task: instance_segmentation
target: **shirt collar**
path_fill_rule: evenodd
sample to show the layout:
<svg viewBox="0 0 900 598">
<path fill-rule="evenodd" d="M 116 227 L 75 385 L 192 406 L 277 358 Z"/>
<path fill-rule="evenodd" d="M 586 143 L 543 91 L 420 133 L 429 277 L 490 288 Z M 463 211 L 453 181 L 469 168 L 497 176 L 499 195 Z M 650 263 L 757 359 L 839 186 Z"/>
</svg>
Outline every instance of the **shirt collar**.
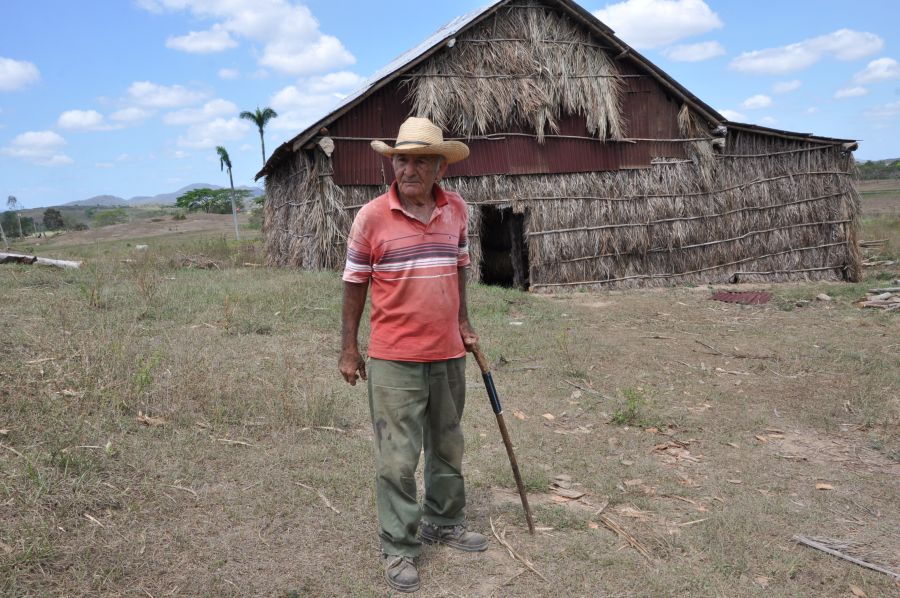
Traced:
<svg viewBox="0 0 900 598">
<path fill-rule="evenodd" d="M 388 197 L 389 208 L 392 210 L 404 211 L 399 198 L 398 189 L 398 185 L 396 181 L 394 181 L 389 188 Z M 433 192 L 435 200 L 435 204 L 437 208 L 442 208 L 448 204 L 448 200 L 445 191 L 436 183 L 433 184 Z"/>
</svg>

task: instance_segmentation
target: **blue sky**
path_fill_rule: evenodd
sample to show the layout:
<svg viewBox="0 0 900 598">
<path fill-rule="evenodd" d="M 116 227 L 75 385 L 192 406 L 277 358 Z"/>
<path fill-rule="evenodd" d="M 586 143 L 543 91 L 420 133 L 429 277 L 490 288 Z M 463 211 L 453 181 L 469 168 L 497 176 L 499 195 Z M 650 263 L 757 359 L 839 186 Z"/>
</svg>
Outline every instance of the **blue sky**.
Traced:
<svg viewBox="0 0 900 598">
<path fill-rule="evenodd" d="M 461 0 L 440 3 L 406 0 L 354 1 L 338 0 L 6 0 L 0 32 L 0 197 L 14 194 L 25 207 L 48 206 L 101 194 L 129 197 L 169 192 L 194 181 L 227 185 L 227 175 L 220 172 L 215 145 L 225 145 L 233 160 L 235 185 L 250 184 L 262 161 L 257 130 L 252 123 L 237 118 L 239 111 L 271 106 L 281 115 L 266 129 L 266 154 L 323 115 L 373 73 L 454 17 L 486 4 L 486 0 Z M 820 135 L 861 140 L 857 159 L 900 158 L 900 3 L 890 0 L 831 1 L 629 0 L 625 1 L 583 0 L 581 6 L 596 14 L 623 38 L 707 103 L 733 120 Z"/>
</svg>

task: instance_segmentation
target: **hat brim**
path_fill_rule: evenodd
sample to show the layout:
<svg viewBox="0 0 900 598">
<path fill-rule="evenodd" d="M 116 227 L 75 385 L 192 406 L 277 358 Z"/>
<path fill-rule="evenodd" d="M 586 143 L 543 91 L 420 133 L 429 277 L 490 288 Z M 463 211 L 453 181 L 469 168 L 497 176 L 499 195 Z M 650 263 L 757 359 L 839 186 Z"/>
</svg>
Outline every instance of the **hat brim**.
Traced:
<svg viewBox="0 0 900 598">
<path fill-rule="evenodd" d="M 387 156 L 391 156 L 399 154 L 418 155 L 439 155 L 446 159 L 448 164 L 456 163 L 467 158 L 470 152 L 468 146 L 461 142 L 457 141 L 445 141 L 438 144 L 406 145 L 400 148 L 392 147 L 381 141 L 377 140 L 373 140 L 370 145 L 377 153 Z"/>
</svg>

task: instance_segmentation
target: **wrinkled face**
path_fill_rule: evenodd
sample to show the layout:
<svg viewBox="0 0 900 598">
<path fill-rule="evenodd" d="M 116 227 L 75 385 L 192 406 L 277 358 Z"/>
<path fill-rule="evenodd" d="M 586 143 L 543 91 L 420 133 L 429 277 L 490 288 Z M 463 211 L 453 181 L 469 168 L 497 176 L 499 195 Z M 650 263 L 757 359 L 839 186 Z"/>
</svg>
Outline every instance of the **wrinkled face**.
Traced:
<svg viewBox="0 0 900 598">
<path fill-rule="evenodd" d="M 446 161 L 439 156 L 427 155 L 395 154 L 392 158 L 392 164 L 400 192 L 405 198 L 413 200 L 422 199 L 428 196 L 434 183 L 443 175 L 447 167 Z"/>
</svg>

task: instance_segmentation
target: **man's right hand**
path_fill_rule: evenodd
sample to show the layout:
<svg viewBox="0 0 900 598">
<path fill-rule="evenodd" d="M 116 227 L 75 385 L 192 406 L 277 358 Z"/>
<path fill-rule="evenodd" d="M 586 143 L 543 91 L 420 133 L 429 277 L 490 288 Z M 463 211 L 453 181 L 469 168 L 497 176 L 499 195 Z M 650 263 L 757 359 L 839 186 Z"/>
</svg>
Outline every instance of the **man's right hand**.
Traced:
<svg viewBox="0 0 900 598">
<path fill-rule="evenodd" d="M 365 361 L 357 349 L 344 349 L 339 359 L 339 368 L 342 375 L 347 382 L 352 385 L 356 385 L 357 379 L 367 380 Z"/>
</svg>

